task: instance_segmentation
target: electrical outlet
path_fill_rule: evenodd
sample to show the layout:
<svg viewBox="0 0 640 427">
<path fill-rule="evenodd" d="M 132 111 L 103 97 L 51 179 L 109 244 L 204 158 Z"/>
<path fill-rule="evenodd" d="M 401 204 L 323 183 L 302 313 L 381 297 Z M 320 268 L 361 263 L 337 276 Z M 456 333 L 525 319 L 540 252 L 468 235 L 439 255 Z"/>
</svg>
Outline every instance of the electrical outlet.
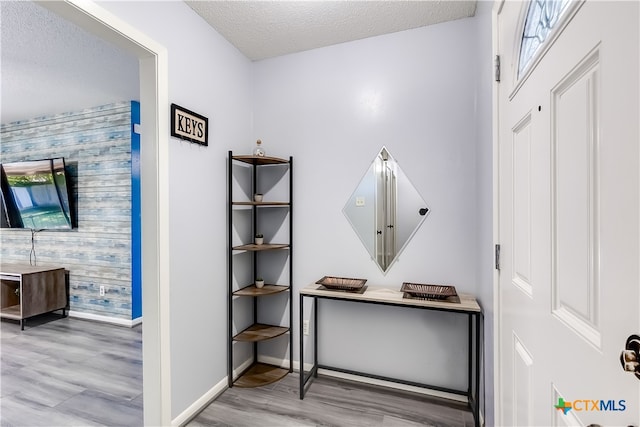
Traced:
<svg viewBox="0 0 640 427">
<path fill-rule="evenodd" d="M 100 286 L 99 291 L 100 296 L 105 296 L 105 286 Z"/>
<path fill-rule="evenodd" d="M 304 320 L 303 323 L 303 334 L 307 336 L 309 335 L 309 320 Z"/>
</svg>

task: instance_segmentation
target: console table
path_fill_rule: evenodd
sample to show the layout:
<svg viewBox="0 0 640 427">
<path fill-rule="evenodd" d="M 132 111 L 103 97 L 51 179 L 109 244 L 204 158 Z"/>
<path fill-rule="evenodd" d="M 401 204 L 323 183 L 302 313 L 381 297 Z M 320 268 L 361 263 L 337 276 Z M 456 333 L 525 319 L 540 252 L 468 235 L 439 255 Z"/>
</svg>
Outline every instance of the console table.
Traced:
<svg viewBox="0 0 640 427">
<path fill-rule="evenodd" d="M 24 330 L 24 322 L 27 318 L 61 309 L 65 317 L 68 300 L 64 268 L 13 264 L 0 264 L 0 318 L 7 318 L 20 321 L 21 329 Z"/>
<path fill-rule="evenodd" d="M 483 313 L 481 307 L 473 296 L 468 294 L 459 294 L 460 302 L 448 302 L 403 298 L 403 292 L 389 288 L 368 286 L 362 293 L 327 290 L 322 285 L 312 284 L 300 290 L 299 298 L 300 316 L 300 399 L 304 398 L 307 383 L 318 374 L 318 369 L 325 369 L 414 386 L 465 396 L 473 415 L 476 427 L 480 427 L 480 391 L 482 355 L 482 343 Z M 359 303 L 377 304 L 411 308 L 458 313 L 468 317 L 468 385 L 466 390 L 458 390 L 369 374 L 320 364 L 318 360 L 318 301 L 321 299 L 344 301 Z M 304 320 L 304 297 L 313 298 L 313 309 L 314 315 L 313 324 L 314 356 L 313 366 L 307 374 L 304 369 L 304 332 L 302 327 Z"/>
</svg>

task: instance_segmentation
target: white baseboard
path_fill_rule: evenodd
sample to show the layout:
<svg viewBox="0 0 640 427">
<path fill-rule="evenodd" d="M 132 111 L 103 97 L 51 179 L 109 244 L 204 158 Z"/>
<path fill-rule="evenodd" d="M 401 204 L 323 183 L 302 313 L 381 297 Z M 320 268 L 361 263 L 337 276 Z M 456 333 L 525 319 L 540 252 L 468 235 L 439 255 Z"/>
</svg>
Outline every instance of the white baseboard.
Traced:
<svg viewBox="0 0 640 427">
<path fill-rule="evenodd" d="M 92 313 L 88 313 L 73 311 L 68 311 L 69 317 L 77 318 L 96 321 L 113 324 L 120 326 L 123 326 L 131 328 L 142 323 L 142 317 L 130 320 L 100 315 Z"/>
<path fill-rule="evenodd" d="M 289 360 L 287 359 L 283 359 L 270 356 L 260 355 L 259 354 L 258 361 L 260 362 L 280 367 L 281 368 L 289 368 Z M 294 361 L 294 370 L 297 370 L 297 366 L 295 365 L 299 365 L 299 362 Z"/>
<path fill-rule="evenodd" d="M 253 362 L 253 359 L 249 359 L 245 360 L 239 367 L 233 370 L 233 377 L 236 378 L 239 374 L 243 372 L 251 366 Z"/>
<path fill-rule="evenodd" d="M 323 375 L 338 378 L 374 385 L 401 390 L 424 395 L 442 398 L 467 403 L 467 399 L 465 396 L 424 388 L 398 383 L 366 377 L 358 375 L 349 374 L 325 369 L 319 369 L 318 371 L 319 375 Z"/>
<path fill-rule="evenodd" d="M 228 376 L 226 376 L 222 379 L 208 391 L 195 401 L 186 409 L 174 419 L 172 421 L 172 426 L 177 427 L 185 425 L 210 404 L 214 400 L 228 388 Z M 245 370 L 250 367 L 253 362 L 253 359 L 248 359 L 232 372 L 234 377 Z"/>
<path fill-rule="evenodd" d="M 171 425 L 175 427 L 184 426 L 192 419 L 228 388 L 228 381 L 226 376 L 193 403 L 172 421 Z"/>
<path fill-rule="evenodd" d="M 350 374 L 324 369 L 319 369 L 318 374 L 358 382 L 386 387 L 420 394 L 435 397 L 443 398 L 457 401 L 467 403 L 467 398 L 456 394 L 444 392 L 388 381 L 375 379 L 363 376 Z M 288 369 L 288 360 L 267 356 L 260 356 L 259 361 Z M 295 371 L 299 372 L 300 368 L 299 361 L 294 361 L 293 366 Z M 305 363 L 305 372 L 311 371 L 313 364 L 309 363 Z"/>
</svg>

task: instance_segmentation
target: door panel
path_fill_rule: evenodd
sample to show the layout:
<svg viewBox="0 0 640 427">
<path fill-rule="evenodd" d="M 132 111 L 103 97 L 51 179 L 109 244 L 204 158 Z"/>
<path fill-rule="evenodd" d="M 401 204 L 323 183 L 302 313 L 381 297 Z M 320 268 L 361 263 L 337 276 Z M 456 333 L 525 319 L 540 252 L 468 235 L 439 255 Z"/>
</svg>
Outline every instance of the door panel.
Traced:
<svg viewBox="0 0 640 427">
<path fill-rule="evenodd" d="M 531 187 L 530 183 L 531 161 L 531 115 L 527 114 L 514 128 L 512 137 L 513 141 L 513 177 L 514 189 L 512 198 L 514 215 L 513 228 L 513 250 L 514 266 L 512 283 L 531 298 L 533 291 L 530 279 L 531 275 Z"/>
<path fill-rule="evenodd" d="M 512 426 L 524 426 L 531 425 L 533 421 L 533 387 L 534 379 L 533 358 L 519 338 L 514 333 L 513 340 L 513 355 L 514 359 L 513 368 L 513 375 L 514 383 L 513 388 L 515 405 Z"/>
<path fill-rule="evenodd" d="M 598 149 L 599 141 L 597 109 L 598 105 L 599 51 L 595 50 L 577 67 L 564 77 L 558 86 L 551 90 L 552 198 L 552 313 L 569 328 L 597 348 L 601 346 L 601 335 L 599 321 L 600 297 L 598 260 L 600 252 L 598 195 L 600 186 L 598 160 Z"/>
</svg>

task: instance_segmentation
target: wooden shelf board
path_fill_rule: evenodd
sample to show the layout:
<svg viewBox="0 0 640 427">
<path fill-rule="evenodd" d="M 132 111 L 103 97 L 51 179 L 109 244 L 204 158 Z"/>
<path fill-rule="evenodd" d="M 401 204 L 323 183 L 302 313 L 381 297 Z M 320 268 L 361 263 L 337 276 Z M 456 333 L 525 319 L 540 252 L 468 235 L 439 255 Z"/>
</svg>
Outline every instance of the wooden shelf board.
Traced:
<svg viewBox="0 0 640 427">
<path fill-rule="evenodd" d="M 235 201 L 237 202 L 232 202 L 232 205 L 239 206 L 267 206 L 265 207 L 272 206 L 289 206 L 290 204 L 289 202 L 267 201 L 268 202 L 262 201 L 264 202 L 246 201 Z"/>
<path fill-rule="evenodd" d="M 21 313 L 20 306 L 20 304 L 7 307 L 2 308 L 0 311 L 1 316 L 7 318 L 18 320 L 22 319 Z"/>
<path fill-rule="evenodd" d="M 268 325 L 256 323 L 235 336 L 233 339 L 236 341 L 247 342 L 257 342 L 272 339 L 282 335 L 289 331 L 288 327 Z"/>
<path fill-rule="evenodd" d="M 255 296 L 270 295 L 280 293 L 289 289 L 289 286 L 276 285 L 272 285 L 266 284 L 261 288 L 257 288 L 253 285 L 240 289 L 234 292 L 233 295 L 238 296 Z"/>
<path fill-rule="evenodd" d="M 262 363 L 256 363 L 234 381 L 234 386 L 248 388 L 258 387 L 270 384 L 280 380 L 288 374 L 289 370 L 275 366 Z"/>
<path fill-rule="evenodd" d="M 254 165 L 284 164 L 290 162 L 286 159 L 274 157 L 264 156 L 241 155 L 239 156 L 232 156 L 232 159 L 246 163 Z"/>
<path fill-rule="evenodd" d="M 265 243 L 260 245 L 252 244 L 247 244 L 233 247 L 233 250 L 240 250 L 255 251 L 272 250 L 288 248 L 290 246 L 287 244 L 269 244 Z"/>
</svg>

